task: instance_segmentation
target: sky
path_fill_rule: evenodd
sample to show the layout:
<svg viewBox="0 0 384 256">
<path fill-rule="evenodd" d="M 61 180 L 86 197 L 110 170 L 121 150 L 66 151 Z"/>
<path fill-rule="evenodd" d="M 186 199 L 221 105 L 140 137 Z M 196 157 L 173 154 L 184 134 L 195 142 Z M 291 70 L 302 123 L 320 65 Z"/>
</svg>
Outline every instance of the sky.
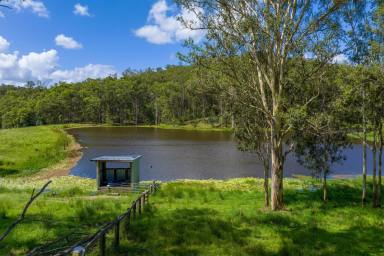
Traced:
<svg viewBox="0 0 384 256">
<path fill-rule="evenodd" d="M 179 16 L 192 21 L 196 20 L 195 16 L 187 11 L 179 8 L 170 0 L 32 0 L 5 0 L 12 9 L 0 8 L 0 83 L 23 85 L 27 81 L 41 81 L 48 86 L 59 81 L 76 82 L 91 78 L 105 77 L 115 73 L 119 74 L 127 68 L 138 70 L 161 67 L 171 64 L 180 64 L 175 53 L 186 50 L 181 46 L 184 40 L 191 38 L 198 42 L 204 37 L 204 32 L 184 28 L 177 18 Z"/>
</svg>

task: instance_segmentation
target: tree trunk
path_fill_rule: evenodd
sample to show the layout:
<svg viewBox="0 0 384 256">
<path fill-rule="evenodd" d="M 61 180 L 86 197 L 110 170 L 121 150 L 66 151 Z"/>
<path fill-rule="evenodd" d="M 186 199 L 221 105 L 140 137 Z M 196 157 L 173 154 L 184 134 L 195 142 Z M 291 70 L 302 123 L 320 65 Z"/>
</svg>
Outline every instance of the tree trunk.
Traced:
<svg viewBox="0 0 384 256">
<path fill-rule="evenodd" d="M 283 195 L 283 166 L 284 162 L 283 158 L 282 139 L 280 132 L 280 119 L 276 115 L 272 118 L 271 133 L 271 161 L 272 165 L 271 174 L 271 183 L 272 181 L 271 188 L 271 207 L 273 211 L 281 210 L 284 208 Z"/>
<path fill-rule="evenodd" d="M 362 144 L 363 152 L 363 161 L 362 188 L 362 202 L 363 206 L 366 202 L 367 200 L 367 190 L 366 192 L 367 186 L 367 180 L 366 182 L 367 176 L 367 138 L 366 123 L 365 110 L 365 106 L 363 105 L 363 140 Z M 365 92 L 363 87 L 363 104 L 365 103 Z"/>
<path fill-rule="evenodd" d="M 376 126 L 374 129 L 373 139 L 374 138 L 372 149 L 373 159 L 373 173 L 372 171 L 373 179 L 373 207 L 377 207 L 376 202 L 377 204 L 376 198 L 377 200 L 377 193 L 376 170 L 377 172 L 376 165 L 376 157 L 377 153 L 376 140 Z"/>
<path fill-rule="evenodd" d="M 155 125 L 158 125 L 158 108 L 157 99 L 155 102 Z"/>
<path fill-rule="evenodd" d="M 328 198 L 327 182 L 327 173 L 325 169 L 323 171 L 323 201 L 326 202 L 327 202 Z"/>
<path fill-rule="evenodd" d="M 220 127 L 224 126 L 223 125 L 223 100 L 221 96 L 219 101 L 220 111 L 220 117 L 219 119 Z"/>
<path fill-rule="evenodd" d="M 269 161 L 270 161 L 269 157 L 266 157 L 264 160 L 264 195 L 265 207 L 268 208 L 269 206 L 269 172 L 270 166 Z"/>
<path fill-rule="evenodd" d="M 138 125 L 138 118 L 139 110 L 138 101 L 136 98 L 135 103 L 135 125 Z"/>
<path fill-rule="evenodd" d="M 382 180 L 382 166 L 383 148 L 383 135 L 382 128 L 383 130 L 382 123 L 380 123 L 379 128 L 379 151 L 378 170 L 378 179 L 377 190 L 376 205 L 377 207 L 381 207 L 381 190 L 382 184 L 381 186 Z"/>
</svg>

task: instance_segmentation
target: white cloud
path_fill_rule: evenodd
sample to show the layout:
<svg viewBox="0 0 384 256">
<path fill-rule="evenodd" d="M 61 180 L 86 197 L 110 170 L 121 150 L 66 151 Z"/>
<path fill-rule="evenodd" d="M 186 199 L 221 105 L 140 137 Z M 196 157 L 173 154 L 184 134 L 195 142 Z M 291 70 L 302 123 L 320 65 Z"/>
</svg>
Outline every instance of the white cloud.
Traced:
<svg viewBox="0 0 384 256">
<path fill-rule="evenodd" d="M 88 78 L 96 79 L 97 78 L 103 78 L 111 75 L 115 73 L 117 73 L 116 72 L 113 67 L 109 65 L 94 64 L 90 64 L 88 65 L 83 67 L 77 68 L 75 68 L 71 70 L 58 70 L 54 71 L 51 75 L 51 79 L 54 81 L 62 81 L 70 83 L 77 82 L 79 82 L 87 79 Z"/>
<path fill-rule="evenodd" d="M 69 49 L 78 49 L 82 48 L 82 44 L 78 42 L 71 37 L 66 36 L 63 34 L 58 34 L 55 39 L 56 45 L 61 46 L 64 48 Z"/>
<path fill-rule="evenodd" d="M 26 70 L 30 72 L 30 77 L 40 80 L 46 80 L 50 78 L 50 74 L 57 66 L 58 57 L 56 49 L 43 52 L 39 53 L 32 52 L 28 54 L 21 57 L 18 62 L 18 65 L 21 70 Z"/>
<path fill-rule="evenodd" d="M 7 50 L 10 45 L 10 44 L 6 39 L 1 36 L 0 37 L 0 52 L 5 52 L 3 51 Z"/>
<path fill-rule="evenodd" d="M 31 0 L 22 0 L 24 1 L 16 0 L 8 0 L 6 4 L 12 8 L 17 9 L 15 10 L 19 11 L 23 9 L 29 9 L 40 17 L 45 17 L 45 18 L 49 17 L 49 12 L 43 2 L 39 1 Z"/>
<path fill-rule="evenodd" d="M 73 13 L 76 15 L 83 16 L 91 16 L 88 10 L 88 6 L 84 6 L 79 3 L 75 4 Z"/>
<path fill-rule="evenodd" d="M 79 67 L 69 70 L 65 70 L 59 69 L 58 61 L 59 59 L 57 51 L 52 49 L 53 50 L 44 51 L 40 53 L 32 52 L 20 57 L 18 52 L 8 53 L 0 53 L 0 83 L 5 84 L 23 85 L 28 81 L 32 80 L 33 81 L 39 80 L 46 84 L 53 84 L 61 81 L 70 83 L 82 81 L 88 78 L 103 78 L 116 73 L 113 67 L 108 65 L 94 64 L 89 64 L 83 67 Z"/>
<path fill-rule="evenodd" d="M 181 17 L 189 23 L 193 24 L 196 28 L 200 25 L 198 19 L 194 13 L 192 13 L 184 8 L 182 8 L 178 14 L 172 15 L 168 15 L 172 10 L 172 8 L 168 6 L 166 0 L 158 0 L 152 7 L 149 13 L 147 25 L 140 28 L 135 31 L 135 35 L 142 38 L 146 39 L 149 43 L 160 44 L 173 43 L 179 41 L 185 40 L 191 38 L 197 42 L 201 40 L 204 36 L 205 32 L 201 30 L 192 30 L 184 26 L 178 19 L 178 17 Z"/>
<path fill-rule="evenodd" d="M 160 29 L 159 26 L 153 25 L 147 25 L 135 31 L 135 34 L 139 37 L 145 38 L 148 41 L 155 44 L 162 44 L 169 43 L 173 42 L 172 35 L 169 33 Z"/>
<path fill-rule="evenodd" d="M 349 61 L 348 57 L 344 54 L 338 54 L 340 55 L 336 55 L 333 59 L 332 62 L 334 63 L 341 64 L 345 64 L 349 63 Z"/>
<path fill-rule="evenodd" d="M 0 69 L 5 69 L 13 67 L 17 64 L 18 53 L 16 52 L 9 54 L 4 53 L 0 53 Z"/>
</svg>

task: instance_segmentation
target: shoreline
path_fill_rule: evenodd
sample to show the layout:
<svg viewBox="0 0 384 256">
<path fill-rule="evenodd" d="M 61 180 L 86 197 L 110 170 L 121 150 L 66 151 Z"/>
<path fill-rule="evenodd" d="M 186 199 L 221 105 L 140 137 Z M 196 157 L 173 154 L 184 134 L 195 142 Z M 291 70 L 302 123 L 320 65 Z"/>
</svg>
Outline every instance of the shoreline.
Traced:
<svg viewBox="0 0 384 256">
<path fill-rule="evenodd" d="M 104 124 L 57 124 L 52 126 L 58 127 L 64 130 L 76 129 L 85 128 L 95 128 L 99 127 L 110 128 L 153 128 L 158 129 L 175 130 L 198 131 L 202 131 L 225 132 L 233 132 L 233 128 L 223 127 L 217 127 L 210 125 L 196 125 L 196 126 L 188 124 L 184 125 L 166 124 L 162 124 L 154 125 L 150 124 L 130 125 L 124 125 Z"/>
<path fill-rule="evenodd" d="M 68 147 L 67 157 L 59 162 L 49 167 L 43 169 L 36 173 L 29 177 L 37 180 L 45 180 L 57 177 L 69 176 L 71 170 L 78 162 L 82 157 L 83 153 L 82 152 L 82 147 L 71 134 L 67 133 L 65 128 L 60 128 L 63 133 L 70 138 L 70 143 Z M 83 178 L 79 176 L 75 177 Z"/>
<path fill-rule="evenodd" d="M 29 176 L 22 177 L 24 178 L 30 178 L 34 180 L 43 180 L 50 179 L 55 177 L 70 176 L 70 171 L 78 162 L 83 156 L 82 147 L 76 140 L 67 130 L 79 128 L 98 127 L 141 127 L 145 128 L 168 129 L 188 130 L 219 131 L 224 131 L 229 132 L 228 130 L 209 128 L 201 128 L 181 126 L 158 125 L 158 126 L 151 125 L 141 126 L 117 126 L 105 125 L 83 124 L 69 124 L 67 125 L 51 125 L 49 127 L 59 129 L 63 133 L 70 138 L 69 140 L 70 142 L 67 148 L 67 154 L 66 158 L 51 166 L 44 168 L 37 172 Z M 355 179 L 360 177 L 360 174 L 330 174 L 329 179 L 337 180 L 350 179 Z M 200 181 L 209 180 L 222 181 L 231 180 L 229 179 L 204 179 Z M 262 177 L 237 177 L 231 179 L 247 178 L 251 178 L 262 179 Z M 80 176 L 73 176 L 80 179 L 85 178 Z M 296 179 L 295 174 L 291 177 L 286 177 Z M 304 177 L 310 178 L 314 178 L 309 175 Z M 170 182 L 177 181 L 175 180 L 171 180 Z"/>
</svg>

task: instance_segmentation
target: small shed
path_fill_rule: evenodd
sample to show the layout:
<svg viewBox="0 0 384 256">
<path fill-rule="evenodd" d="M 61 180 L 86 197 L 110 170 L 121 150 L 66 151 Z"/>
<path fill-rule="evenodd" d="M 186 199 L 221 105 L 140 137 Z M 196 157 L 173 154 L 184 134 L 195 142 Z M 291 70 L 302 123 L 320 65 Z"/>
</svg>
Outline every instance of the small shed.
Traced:
<svg viewBox="0 0 384 256">
<path fill-rule="evenodd" d="M 96 174 L 97 188 L 100 189 L 104 187 L 132 187 L 132 185 L 140 182 L 140 161 L 141 155 L 126 155 L 122 156 L 102 156 L 95 158 L 90 161 L 96 161 Z M 113 164 L 119 163 L 123 163 L 124 167 L 115 167 L 109 166 Z"/>
</svg>

